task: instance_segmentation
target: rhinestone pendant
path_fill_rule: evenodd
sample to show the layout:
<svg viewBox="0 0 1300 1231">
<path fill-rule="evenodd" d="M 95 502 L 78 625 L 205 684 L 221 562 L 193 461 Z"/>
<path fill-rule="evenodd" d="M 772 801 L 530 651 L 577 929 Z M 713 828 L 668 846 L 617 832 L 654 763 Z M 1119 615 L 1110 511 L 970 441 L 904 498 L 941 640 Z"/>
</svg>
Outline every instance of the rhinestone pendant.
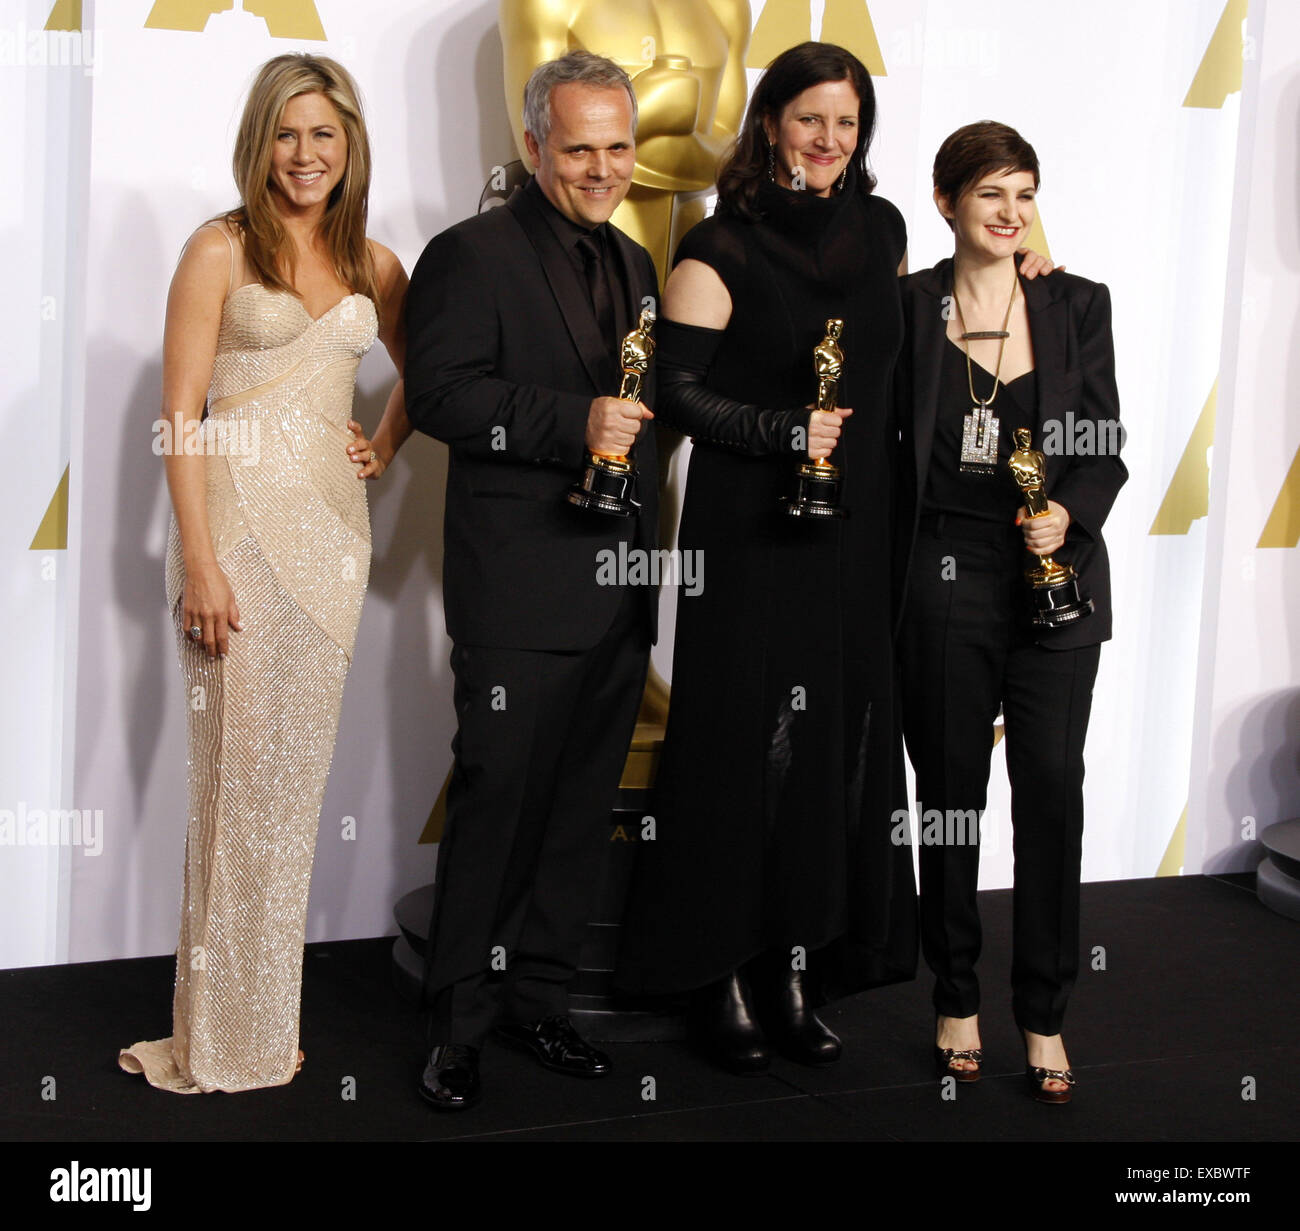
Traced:
<svg viewBox="0 0 1300 1231">
<path fill-rule="evenodd" d="M 958 469 L 963 473 L 991 475 L 995 472 L 998 458 L 999 420 L 986 405 L 977 405 L 964 417 L 962 446 Z"/>
</svg>

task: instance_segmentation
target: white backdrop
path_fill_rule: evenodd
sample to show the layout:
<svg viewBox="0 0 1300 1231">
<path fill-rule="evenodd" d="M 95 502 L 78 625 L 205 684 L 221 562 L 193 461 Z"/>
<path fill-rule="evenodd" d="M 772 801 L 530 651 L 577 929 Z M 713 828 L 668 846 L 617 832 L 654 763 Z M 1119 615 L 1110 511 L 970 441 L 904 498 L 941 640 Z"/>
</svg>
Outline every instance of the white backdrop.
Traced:
<svg viewBox="0 0 1300 1231">
<path fill-rule="evenodd" d="M 1216 433 L 1212 504 L 1223 515 L 1211 518 L 1193 757 L 1205 773 L 1194 776 L 1188 831 L 1206 871 L 1252 868 L 1260 857 L 1257 834 L 1270 823 L 1300 816 L 1300 624 L 1300 393 L 1300 131 L 1300 6 L 1271 0 L 1257 36 L 1257 57 L 1247 65 L 1252 113 L 1239 150 L 1236 179 L 1244 188 L 1233 207 L 1233 245 L 1225 317 L 1219 429 Z"/>
<path fill-rule="evenodd" d="M 2 497 L 9 691 L 0 764 L 0 843 L 5 811 L 79 808 L 102 817 L 102 847 L 0 845 L 0 966 L 166 953 L 175 946 L 185 811 L 183 697 L 161 591 L 167 493 L 149 429 L 157 412 L 166 285 L 187 234 L 234 200 L 228 162 L 243 92 L 257 64 L 286 49 L 318 50 L 345 62 L 364 90 L 375 158 L 370 231 L 411 268 L 429 236 L 474 211 L 492 166 L 514 158 L 503 90 L 495 0 L 323 0 L 254 6 L 286 20 L 315 12 L 326 39 L 280 38 L 239 4 L 209 17 L 202 32 L 146 27 L 153 11 L 211 8 L 140 0 L 0 2 L 0 76 L 11 165 L 22 173 L 0 216 L 9 281 L 0 308 L 8 380 L 0 397 L 14 476 Z M 941 138 L 962 123 L 987 117 L 1013 124 L 1036 146 L 1042 165 L 1041 217 L 1053 257 L 1111 288 L 1129 480 L 1109 523 L 1117 633 L 1103 654 L 1088 748 L 1086 879 L 1106 879 L 1245 865 L 1254 857 L 1225 816 L 1300 810 L 1294 775 L 1255 775 L 1207 790 L 1208 749 L 1259 738 L 1261 764 L 1284 757 L 1286 707 L 1266 723 L 1242 722 L 1243 665 L 1223 651 L 1200 660 L 1203 618 L 1217 621 L 1217 647 L 1246 645 L 1255 676 L 1294 698 L 1299 664 L 1287 640 L 1283 594 L 1296 595 L 1296 552 L 1265 549 L 1260 581 L 1217 606 L 1262 503 L 1270 508 L 1297 442 L 1285 411 L 1296 314 L 1269 316 L 1261 308 L 1296 269 L 1295 74 L 1296 38 L 1265 39 L 1263 2 L 1255 1 L 1246 51 L 1273 74 L 1252 157 L 1238 159 L 1241 0 L 1107 0 L 1094 4 L 936 0 L 755 0 L 756 33 L 817 37 L 828 20 L 880 46 L 878 187 L 908 218 L 913 269 L 947 254 L 951 238 L 930 203 L 929 166 Z M 376 557 L 321 822 L 307 933 L 312 940 L 390 933 L 393 900 L 432 875 L 433 849 L 416 843 L 450 762 L 451 694 L 440 594 L 443 447 L 418 436 L 370 493 Z M 1231 396 L 1252 406 L 1248 457 L 1231 483 L 1216 470 L 1213 498 L 1197 426 L 1220 371 L 1220 344 L 1236 361 Z M 1250 186 L 1277 239 L 1223 321 L 1231 235 L 1245 233 Z M 1010 884 L 1006 788 L 996 763 L 982 885 Z M 360 369 L 357 416 L 373 426 L 394 375 L 380 347 Z M 42 519 L 70 465 L 66 551 Z M 1206 532 L 1229 537 L 1228 564 L 1205 576 Z M 1274 145 L 1288 144 L 1291 172 L 1273 181 Z M 343 818 L 356 818 L 356 841 L 342 840 Z M 60 43 L 46 22 L 75 28 Z M 1202 721 L 1193 769 L 1193 715 Z M 655 654 L 667 676 L 671 646 Z M 1191 797 L 1191 834 L 1180 824 Z"/>
</svg>

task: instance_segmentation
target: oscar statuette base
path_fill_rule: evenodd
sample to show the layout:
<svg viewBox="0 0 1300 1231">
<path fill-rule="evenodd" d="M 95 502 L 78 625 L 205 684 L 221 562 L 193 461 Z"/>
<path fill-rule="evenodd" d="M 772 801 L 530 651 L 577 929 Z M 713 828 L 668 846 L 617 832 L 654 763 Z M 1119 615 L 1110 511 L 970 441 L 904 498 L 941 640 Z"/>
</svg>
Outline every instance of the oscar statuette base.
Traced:
<svg viewBox="0 0 1300 1231">
<path fill-rule="evenodd" d="M 631 495 L 637 470 L 626 458 L 613 458 L 600 455 L 589 454 L 582 478 L 571 486 L 565 496 L 567 502 L 576 507 L 618 517 L 631 517 L 638 507 Z"/>
<path fill-rule="evenodd" d="M 1094 602 L 1080 594 L 1077 576 L 1071 570 L 1067 576 L 1055 581 L 1036 580 L 1032 572 L 1028 575 L 1033 606 L 1032 624 L 1037 627 L 1056 628 L 1075 622 L 1092 614 L 1094 610 Z"/>
<path fill-rule="evenodd" d="M 794 495 L 782 498 L 781 502 L 785 515 L 793 517 L 842 519 L 848 517 L 848 511 L 839 504 L 842 482 L 839 470 L 834 466 L 812 462 L 803 462 L 796 470 Z"/>
</svg>

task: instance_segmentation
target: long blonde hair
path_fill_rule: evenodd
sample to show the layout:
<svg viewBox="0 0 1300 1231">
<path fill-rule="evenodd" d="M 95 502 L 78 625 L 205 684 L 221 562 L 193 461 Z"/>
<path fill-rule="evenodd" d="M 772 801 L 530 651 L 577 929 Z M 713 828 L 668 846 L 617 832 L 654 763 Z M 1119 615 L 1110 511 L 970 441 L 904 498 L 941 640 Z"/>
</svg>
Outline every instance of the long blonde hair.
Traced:
<svg viewBox="0 0 1300 1231">
<path fill-rule="evenodd" d="M 338 279 L 355 293 L 366 294 L 379 305 L 374 261 L 365 238 L 372 159 L 361 103 L 355 82 L 345 68 L 330 58 L 304 53 L 285 53 L 263 64 L 250 90 L 239 125 L 231 166 L 242 204 L 220 217 L 242 233 L 245 258 L 260 282 L 271 288 L 293 293 L 294 250 L 271 199 L 270 174 L 273 150 L 285 107 L 292 97 L 318 92 L 326 96 L 337 111 L 347 140 L 347 163 L 343 176 L 331 193 L 321 224 L 325 245 Z"/>
</svg>

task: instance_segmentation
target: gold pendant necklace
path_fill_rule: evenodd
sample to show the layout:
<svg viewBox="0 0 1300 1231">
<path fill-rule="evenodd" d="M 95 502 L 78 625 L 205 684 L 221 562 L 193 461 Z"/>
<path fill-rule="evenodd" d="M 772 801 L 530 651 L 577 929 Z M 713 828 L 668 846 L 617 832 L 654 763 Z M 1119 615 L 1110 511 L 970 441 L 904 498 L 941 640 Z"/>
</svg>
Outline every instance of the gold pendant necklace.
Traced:
<svg viewBox="0 0 1300 1231">
<path fill-rule="evenodd" d="M 1000 371 L 1007 339 L 1010 335 L 1008 328 L 1018 286 L 1018 274 L 1013 274 L 1013 285 L 1002 328 L 998 331 L 967 331 L 960 300 L 957 295 L 955 276 L 953 290 L 966 360 L 969 392 L 973 407 L 963 418 L 962 447 L 959 462 L 959 472 L 989 476 L 996 472 L 997 464 L 1000 420 L 992 413 L 991 407 L 999 389 Z M 992 391 L 987 399 L 979 399 L 974 392 L 972 364 L 969 351 L 969 340 L 1000 339 L 1000 344 Z"/>
</svg>

